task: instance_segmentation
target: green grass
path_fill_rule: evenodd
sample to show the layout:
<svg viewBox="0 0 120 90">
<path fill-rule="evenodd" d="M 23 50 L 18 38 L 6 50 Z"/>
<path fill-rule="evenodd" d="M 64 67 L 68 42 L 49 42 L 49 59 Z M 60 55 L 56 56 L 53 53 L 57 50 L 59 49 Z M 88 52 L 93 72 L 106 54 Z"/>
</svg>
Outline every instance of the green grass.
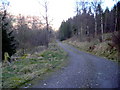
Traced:
<svg viewBox="0 0 120 90">
<path fill-rule="evenodd" d="M 52 43 L 50 44 L 48 49 L 43 51 L 43 52 L 31 55 L 31 57 L 32 57 L 34 58 L 29 58 L 25 57 L 27 56 L 26 54 L 24 57 L 18 58 L 20 59 L 14 62 L 10 65 L 2 67 L 2 74 L 3 88 L 17 88 L 27 86 L 30 81 L 32 84 L 32 80 L 34 83 L 34 80 L 38 80 L 38 78 L 41 79 L 45 76 L 44 75 L 50 72 L 52 72 L 56 69 L 58 69 L 62 67 L 62 65 L 64 65 L 66 63 L 67 59 L 67 53 L 66 53 L 54 43 Z"/>
</svg>

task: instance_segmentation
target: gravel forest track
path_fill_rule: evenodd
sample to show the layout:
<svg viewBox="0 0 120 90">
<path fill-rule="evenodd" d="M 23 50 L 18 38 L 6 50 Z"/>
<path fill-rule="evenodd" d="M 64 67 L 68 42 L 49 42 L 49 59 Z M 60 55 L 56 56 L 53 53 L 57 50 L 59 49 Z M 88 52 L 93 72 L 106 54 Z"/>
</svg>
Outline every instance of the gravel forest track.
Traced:
<svg viewBox="0 0 120 90">
<path fill-rule="evenodd" d="M 84 52 L 80 51 L 72 46 L 61 42 L 57 41 L 58 45 L 61 47 L 68 53 L 69 61 L 68 65 L 64 67 L 56 72 L 51 76 L 50 77 L 45 79 L 45 80 L 40 81 L 38 84 L 33 86 L 33 88 L 118 88 L 120 83 L 118 82 L 120 81 L 119 74 L 119 67 L 117 63 L 106 59 L 89 54 Z"/>
</svg>

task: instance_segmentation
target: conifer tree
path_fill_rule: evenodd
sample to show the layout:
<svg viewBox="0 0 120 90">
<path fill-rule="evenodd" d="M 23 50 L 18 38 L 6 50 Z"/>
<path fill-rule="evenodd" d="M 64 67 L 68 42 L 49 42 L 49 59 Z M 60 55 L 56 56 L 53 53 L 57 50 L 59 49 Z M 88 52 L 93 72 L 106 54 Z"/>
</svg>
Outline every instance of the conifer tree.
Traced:
<svg viewBox="0 0 120 90">
<path fill-rule="evenodd" d="M 8 53 L 10 57 L 16 52 L 16 42 L 13 35 L 12 36 L 13 31 L 11 30 L 10 32 L 11 27 L 10 29 L 9 25 L 11 22 L 7 20 L 8 18 L 6 16 L 6 11 L 2 12 L 4 13 L 0 13 L 3 14 L 2 17 L 2 22 L 1 20 L 2 24 L 2 29 L 1 27 L 2 31 L 2 60 L 4 60 L 4 53 L 7 52 Z M 10 61 L 10 60 L 9 59 L 9 61 Z"/>
</svg>

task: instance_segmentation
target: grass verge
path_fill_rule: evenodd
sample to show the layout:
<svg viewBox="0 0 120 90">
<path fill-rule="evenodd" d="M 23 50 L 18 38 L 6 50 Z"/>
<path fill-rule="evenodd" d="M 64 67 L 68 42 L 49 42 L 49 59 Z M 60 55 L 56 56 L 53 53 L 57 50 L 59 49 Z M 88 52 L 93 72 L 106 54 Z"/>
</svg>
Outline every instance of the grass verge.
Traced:
<svg viewBox="0 0 120 90">
<path fill-rule="evenodd" d="M 23 59 L 23 57 L 19 58 L 19 60 L 15 61 L 9 65 L 7 66 L 2 67 L 2 82 L 3 88 L 13 88 L 26 87 L 30 87 L 33 80 L 34 83 L 34 80 L 43 79 L 43 78 L 47 73 L 52 72 L 55 70 L 60 68 L 66 63 L 67 59 L 67 53 L 66 53 L 54 43 L 51 43 L 49 46 L 49 48 L 40 53 L 37 53 L 29 56 L 29 58 L 26 54 Z"/>
<path fill-rule="evenodd" d="M 92 43 L 92 41 L 90 42 L 84 41 L 86 42 L 82 42 L 75 40 L 67 39 L 69 40 L 63 41 L 63 42 L 71 45 L 77 48 L 82 51 L 95 55 L 108 59 L 116 62 L 120 63 L 120 62 L 118 62 L 117 58 L 118 58 L 117 50 L 114 46 L 114 48 L 111 48 L 109 45 L 110 42 L 111 44 L 111 41 L 105 41 L 101 43 L 93 41 Z"/>
</svg>

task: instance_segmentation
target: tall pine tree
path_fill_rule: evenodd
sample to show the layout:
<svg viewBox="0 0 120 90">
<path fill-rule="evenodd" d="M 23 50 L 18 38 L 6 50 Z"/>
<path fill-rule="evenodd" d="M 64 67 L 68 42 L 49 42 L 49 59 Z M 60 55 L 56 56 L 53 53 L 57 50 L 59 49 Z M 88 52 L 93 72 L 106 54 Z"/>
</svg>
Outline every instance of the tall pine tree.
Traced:
<svg viewBox="0 0 120 90">
<path fill-rule="evenodd" d="M 10 57 L 16 52 L 16 42 L 14 38 L 14 36 L 12 36 L 13 31 L 10 31 L 11 27 L 10 29 L 9 25 L 11 22 L 7 20 L 9 18 L 6 16 L 6 12 L 5 10 L 2 14 L 1 12 L 2 16 L 2 22 L 1 20 L 2 24 L 2 60 L 4 60 L 4 55 L 6 51 L 8 53 Z M 10 60 L 9 59 L 9 61 L 10 61 Z"/>
</svg>

